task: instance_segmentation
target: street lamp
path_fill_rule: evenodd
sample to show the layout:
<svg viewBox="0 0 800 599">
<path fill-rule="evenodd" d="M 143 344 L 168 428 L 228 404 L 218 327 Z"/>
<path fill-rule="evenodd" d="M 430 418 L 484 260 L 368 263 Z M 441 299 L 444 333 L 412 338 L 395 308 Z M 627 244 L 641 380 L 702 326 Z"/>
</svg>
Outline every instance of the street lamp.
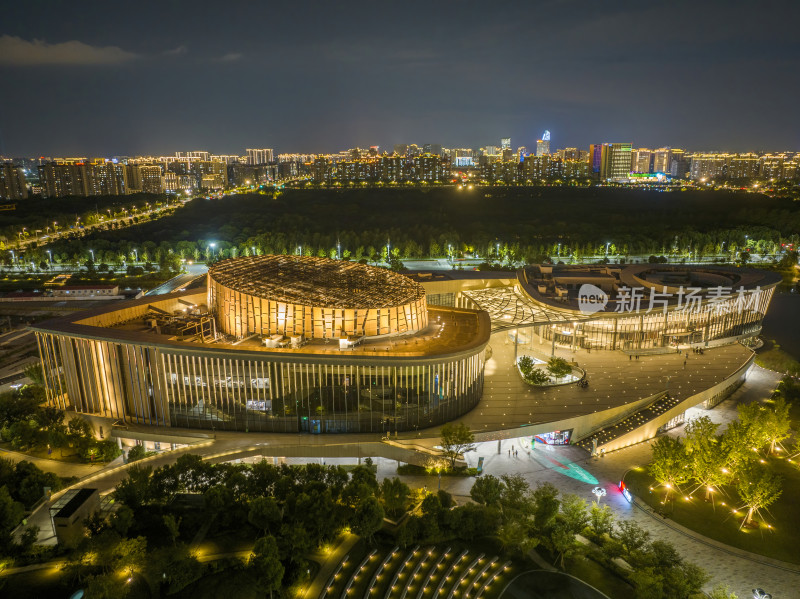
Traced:
<svg viewBox="0 0 800 599">
<path fill-rule="evenodd" d="M 599 506 L 602 497 L 607 495 L 607 491 L 603 488 L 598 486 L 593 489 L 592 492 L 596 497 Z"/>
<path fill-rule="evenodd" d="M 133 250 L 135 257 L 135 262 L 138 262 L 138 249 L 134 248 Z"/>
<path fill-rule="evenodd" d="M 252 255 L 255 256 L 256 254 L 256 250 L 255 246 L 252 246 Z"/>
<path fill-rule="evenodd" d="M 51 252 L 50 250 L 46 250 L 46 252 L 48 255 L 48 265 L 52 265 L 52 257 Z"/>
<path fill-rule="evenodd" d="M 93 263 L 95 260 L 94 253 L 93 249 L 89 249 L 90 255 L 91 253 L 91 259 Z"/>
</svg>

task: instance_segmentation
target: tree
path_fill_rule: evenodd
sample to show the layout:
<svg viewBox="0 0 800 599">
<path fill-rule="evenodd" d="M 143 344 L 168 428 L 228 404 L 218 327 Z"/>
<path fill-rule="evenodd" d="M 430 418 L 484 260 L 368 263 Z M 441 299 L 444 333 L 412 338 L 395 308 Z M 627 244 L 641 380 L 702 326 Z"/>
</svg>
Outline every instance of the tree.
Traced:
<svg viewBox="0 0 800 599">
<path fill-rule="evenodd" d="M 137 461 L 146 457 L 146 451 L 143 445 L 136 445 L 129 450 L 127 457 L 129 462 Z"/>
<path fill-rule="evenodd" d="M 248 515 L 248 522 L 266 535 L 272 527 L 278 525 L 281 520 L 281 511 L 275 499 L 271 497 L 258 497 L 250 501 Z"/>
<path fill-rule="evenodd" d="M 617 532 L 616 537 L 622 545 L 626 556 L 629 557 L 637 550 L 643 547 L 649 539 L 650 533 L 642 528 L 639 524 L 632 520 L 620 520 L 617 524 Z"/>
<path fill-rule="evenodd" d="M 579 551 L 580 546 L 575 537 L 575 535 L 564 522 L 557 522 L 550 533 L 550 543 L 556 556 L 554 563 L 559 564 L 562 569 L 565 567 L 565 561 L 570 558 Z"/>
<path fill-rule="evenodd" d="M 531 550 L 538 544 L 538 540 L 528 534 L 526 528 L 521 522 L 513 521 L 508 521 L 500 526 L 497 531 L 497 535 L 504 550 L 509 554 L 515 555 L 524 554 Z"/>
<path fill-rule="evenodd" d="M 382 525 L 384 516 L 384 510 L 377 498 L 373 497 L 369 497 L 358 505 L 353 514 L 350 526 L 352 531 L 356 534 L 363 537 L 370 543 L 374 534 L 379 530 Z"/>
<path fill-rule="evenodd" d="M 684 445 L 679 439 L 668 436 L 661 436 L 652 446 L 652 460 L 649 466 L 649 472 L 658 483 L 667 489 L 666 496 L 667 501 L 673 488 L 680 489 L 679 485 L 687 481 L 690 473 L 688 469 L 688 461 Z"/>
<path fill-rule="evenodd" d="M 258 538 L 254 546 L 253 552 L 248 564 L 248 568 L 252 573 L 260 588 L 269 592 L 271 597 L 273 592 L 280 590 L 285 570 L 281 562 L 278 547 L 275 538 L 271 536 Z"/>
<path fill-rule="evenodd" d="M 5 485 L 0 488 L 0 546 L 6 546 L 10 539 L 10 533 L 19 523 L 22 519 L 24 514 L 24 506 L 12 498 L 6 486 Z"/>
<path fill-rule="evenodd" d="M 686 425 L 684 433 L 684 443 L 687 453 L 691 454 L 696 451 L 701 451 L 710 446 L 715 446 L 718 440 L 715 433 L 719 425 L 712 422 L 708 416 L 704 416 L 693 419 Z"/>
<path fill-rule="evenodd" d="M 134 465 L 128 469 L 128 476 L 117 485 L 114 492 L 115 499 L 134 509 L 138 508 L 149 502 L 151 497 L 150 490 L 150 479 L 152 472 L 152 466 L 148 466 Z"/>
<path fill-rule="evenodd" d="M 608 505 L 599 506 L 596 502 L 593 502 L 589 512 L 589 523 L 591 528 L 596 535 L 601 536 L 605 534 L 611 533 L 613 529 L 614 519 L 613 513 Z"/>
<path fill-rule="evenodd" d="M 712 590 L 709 595 L 709 599 L 738 599 L 738 597 L 735 593 L 731 592 L 729 586 L 723 583 L 718 583 Z"/>
<path fill-rule="evenodd" d="M 380 486 L 380 496 L 386 513 L 392 517 L 396 517 L 402 514 L 405 510 L 410 493 L 409 486 L 396 477 L 388 478 L 383 480 Z"/>
<path fill-rule="evenodd" d="M 503 482 L 492 475 L 483 475 L 476 479 L 470 491 L 470 496 L 475 502 L 489 506 L 494 506 L 498 505 L 503 494 L 504 486 Z"/>
<path fill-rule="evenodd" d="M 769 453 L 773 454 L 780 445 L 780 443 L 791 435 L 791 420 L 789 412 L 790 406 L 781 395 L 773 400 L 773 405 L 763 409 L 762 418 L 760 422 L 764 429 L 764 437 L 769 447 Z"/>
<path fill-rule="evenodd" d="M 587 525 L 589 521 L 589 515 L 587 512 L 587 505 L 585 500 L 574 494 L 567 494 L 562 496 L 560 507 L 560 518 L 567 529 L 574 534 L 580 533 Z"/>
<path fill-rule="evenodd" d="M 762 508 L 766 508 L 780 497 L 782 490 L 782 479 L 766 469 L 754 465 L 741 472 L 736 488 L 742 502 L 747 511 L 741 526 L 749 525 L 754 514 Z"/>
<path fill-rule="evenodd" d="M 706 500 L 713 499 L 712 493 L 730 480 L 730 471 L 725 467 L 728 461 L 728 446 L 720 442 L 720 438 L 714 435 L 718 425 L 712 422 L 708 416 L 692 419 L 686 426 L 684 438 L 684 446 L 688 455 L 689 464 L 692 478 L 697 482 L 697 488 L 703 488 Z"/>
<path fill-rule="evenodd" d="M 180 526 L 181 518 L 177 518 L 171 514 L 164 514 L 162 518 L 164 525 L 164 527 L 167 531 L 171 539 L 174 547 L 177 540 L 180 535 Z"/>
<path fill-rule="evenodd" d="M 547 384 L 550 380 L 549 376 L 541 369 L 537 368 L 532 370 L 530 374 L 525 378 L 526 382 L 533 385 L 543 385 Z"/>
<path fill-rule="evenodd" d="M 531 357 L 526 355 L 522 355 L 517 361 L 518 367 L 524 378 L 527 378 L 533 369 L 534 363 Z"/>
<path fill-rule="evenodd" d="M 29 378 L 34 384 L 40 385 L 44 385 L 44 377 L 43 370 L 42 366 L 40 362 L 35 362 L 26 367 L 24 371 L 25 376 Z"/>
<path fill-rule="evenodd" d="M 543 535 L 547 533 L 552 526 L 558 513 L 559 509 L 558 489 L 551 483 L 546 482 L 537 486 L 537 488 L 533 493 L 533 507 L 532 505 L 533 526 L 538 533 Z"/>
<path fill-rule="evenodd" d="M 467 425 L 463 423 L 446 423 L 441 430 L 441 445 L 444 456 L 450 460 L 451 469 L 455 467 L 456 460 L 465 453 L 475 450 L 474 440 L 474 436 Z"/>
<path fill-rule="evenodd" d="M 566 376 L 572 372 L 572 366 L 565 359 L 557 357 L 553 357 L 548 361 L 547 368 L 548 371 L 556 380 Z"/>
</svg>

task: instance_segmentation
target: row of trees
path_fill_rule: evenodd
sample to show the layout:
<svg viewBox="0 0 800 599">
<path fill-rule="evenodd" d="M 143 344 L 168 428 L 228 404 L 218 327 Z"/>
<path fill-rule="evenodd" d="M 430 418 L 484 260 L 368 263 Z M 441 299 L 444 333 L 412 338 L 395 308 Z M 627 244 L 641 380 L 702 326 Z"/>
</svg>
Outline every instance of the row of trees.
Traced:
<svg viewBox="0 0 800 599">
<path fill-rule="evenodd" d="M 663 255 L 691 259 L 721 255 L 736 258 L 743 249 L 760 254 L 781 255 L 786 249 L 797 248 L 800 213 L 791 202 L 749 194 L 690 192 L 670 194 L 669 209 L 664 205 L 664 194 L 608 189 L 560 190 L 498 189 L 471 200 L 466 210 L 463 194 L 446 189 L 315 191 L 289 190 L 272 200 L 260 195 L 243 195 L 217 200 L 195 200 L 172 216 L 119 231 L 97 232 L 86 238 L 56 242 L 49 248 L 58 261 L 84 261 L 93 249 L 97 262 L 116 263 L 145 253 L 156 262 L 155 249 L 169 250 L 186 261 L 271 253 L 336 256 L 358 260 L 385 257 L 387 247 L 397 259 L 475 255 L 502 262 L 536 262 L 548 256 L 579 261 L 587 257 L 607 256 L 619 259 L 634 256 Z"/>
<path fill-rule="evenodd" d="M 693 420 L 686 425 L 684 438 L 662 436 L 652 445 L 652 460 L 648 468 L 650 474 L 665 491 L 665 503 L 675 492 L 688 497 L 700 492 L 707 501 L 714 501 L 715 495 L 728 493 L 728 487 L 735 489 L 741 508 L 745 510 L 742 526 L 751 525 L 754 515 L 777 500 L 781 494 L 781 478 L 772 472 L 765 457 L 787 453 L 783 444 L 792 434 L 786 391 L 793 383 L 787 380 L 776 392 L 769 404 L 750 403 L 738 405 L 738 420 L 731 423 L 722 435 L 716 434 L 718 426 L 705 416 Z"/>
</svg>

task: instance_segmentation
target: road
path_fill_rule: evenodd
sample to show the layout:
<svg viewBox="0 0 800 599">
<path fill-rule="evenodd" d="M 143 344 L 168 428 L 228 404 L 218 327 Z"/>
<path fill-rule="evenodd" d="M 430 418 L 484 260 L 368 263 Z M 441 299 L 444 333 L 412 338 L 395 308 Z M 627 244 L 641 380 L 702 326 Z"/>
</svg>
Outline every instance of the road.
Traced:
<svg viewBox="0 0 800 599">
<path fill-rule="evenodd" d="M 204 274 L 209 270 L 206 264 L 192 264 L 185 267 L 187 272 L 177 276 L 148 291 L 145 295 L 150 296 L 170 293 L 184 287 L 196 278 Z"/>
</svg>

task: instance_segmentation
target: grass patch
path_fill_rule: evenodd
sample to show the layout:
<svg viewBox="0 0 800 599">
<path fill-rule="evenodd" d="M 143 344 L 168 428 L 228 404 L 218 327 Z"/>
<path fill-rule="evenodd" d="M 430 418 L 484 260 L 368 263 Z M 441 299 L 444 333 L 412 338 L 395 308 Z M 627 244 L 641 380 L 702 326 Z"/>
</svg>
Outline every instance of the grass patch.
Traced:
<svg viewBox="0 0 800 599">
<path fill-rule="evenodd" d="M 796 506 L 796 499 L 800 494 L 800 471 L 796 465 L 783 459 L 769 459 L 770 468 L 777 474 L 783 477 L 783 492 L 778 500 L 762 513 L 765 518 L 757 529 L 739 529 L 745 512 L 739 511 L 734 516 L 733 509 L 740 507 L 740 501 L 733 486 L 723 487 L 714 507 L 711 502 L 705 502 L 703 492 L 697 493 L 687 501 L 673 492 L 671 501 L 663 505 L 664 491 L 656 488 L 656 482 L 643 470 L 632 470 L 626 474 L 625 481 L 633 494 L 654 509 L 664 513 L 670 519 L 702 535 L 734 547 L 772 558 L 793 563 L 800 563 L 800 554 L 797 550 L 796 532 L 800 527 L 800 512 Z M 692 486 L 688 484 L 683 487 L 688 491 Z"/>
<path fill-rule="evenodd" d="M 632 586 L 626 582 L 616 574 L 590 558 L 586 557 L 587 558 L 577 559 L 567 563 L 566 572 L 599 590 L 610 598 L 625 597 L 630 597 L 634 595 L 634 590 Z"/>
<path fill-rule="evenodd" d="M 783 373 L 787 373 L 795 375 L 800 375 L 800 363 L 790 354 L 781 349 L 780 345 L 771 340 L 766 340 L 764 345 L 758 352 L 755 359 L 756 364 L 764 368 Z"/>
</svg>

